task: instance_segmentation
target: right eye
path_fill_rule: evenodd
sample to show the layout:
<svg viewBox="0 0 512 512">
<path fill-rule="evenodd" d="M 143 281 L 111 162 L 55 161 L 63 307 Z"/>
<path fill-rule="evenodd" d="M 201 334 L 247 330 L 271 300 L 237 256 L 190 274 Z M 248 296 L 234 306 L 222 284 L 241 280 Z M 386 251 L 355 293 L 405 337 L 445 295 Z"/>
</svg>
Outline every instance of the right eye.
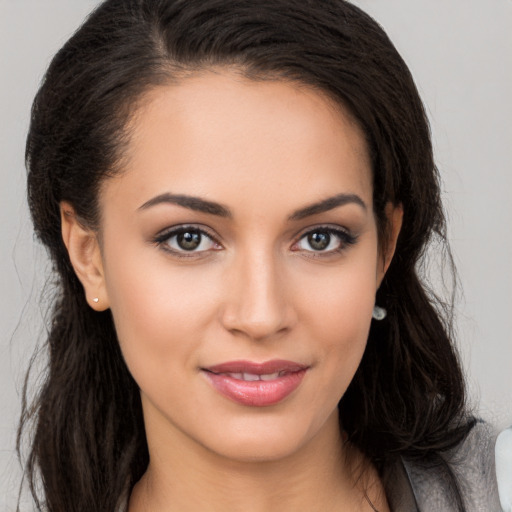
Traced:
<svg viewBox="0 0 512 512">
<path fill-rule="evenodd" d="M 321 226 L 311 229 L 302 235 L 298 241 L 293 245 L 292 250 L 299 251 L 306 253 L 310 253 L 317 256 L 331 256 L 335 254 L 340 254 L 346 250 L 350 246 L 356 244 L 357 238 L 342 228 L 334 226 Z"/>
<path fill-rule="evenodd" d="M 219 250 L 221 247 L 210 235 L 200 228 L 184 226 L 168 230 L 157 237 L 154 241 L 165 250 L 174 253 L 185 256 L 188 254 L 191 256 L 198 253 L 203 253 L 212 250 Z"/>
</svg>

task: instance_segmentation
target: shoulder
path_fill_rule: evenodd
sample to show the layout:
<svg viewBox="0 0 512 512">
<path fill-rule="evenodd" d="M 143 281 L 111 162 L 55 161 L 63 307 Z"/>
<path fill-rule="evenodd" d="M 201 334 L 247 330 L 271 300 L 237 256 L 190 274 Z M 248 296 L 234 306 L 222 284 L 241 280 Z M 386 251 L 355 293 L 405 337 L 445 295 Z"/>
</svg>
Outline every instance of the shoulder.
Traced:
<svg viewBox="0 0 512 512">
<path fill-rule="evenodd" d="M 450 450 L 432 458 L 428 463 L 404 460 L 404 466 L 420 511 L 432 510 L 478 512 L 483 511 L 492 512 L 500 510 L 495 467 L 494 449 L 497 433 L 490 425 L 484 422 L 477 420 L 472 428 L 462 442 Z"/>
</svg>

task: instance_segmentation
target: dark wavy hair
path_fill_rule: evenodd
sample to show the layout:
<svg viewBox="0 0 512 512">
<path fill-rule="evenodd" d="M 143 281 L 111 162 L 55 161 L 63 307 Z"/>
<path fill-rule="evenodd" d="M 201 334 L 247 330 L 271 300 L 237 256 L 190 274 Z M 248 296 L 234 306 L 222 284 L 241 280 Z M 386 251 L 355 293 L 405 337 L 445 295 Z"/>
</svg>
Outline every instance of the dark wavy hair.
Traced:
<svg viewBox="0 0 512 512">
<path fill-rule="evenodd" d="M 385 207 L 390 202 L 403 205 L 404 216 L 395 256 L 378 292 L 377 302 L 388 310 L 387 320 L 372 325 L 362 363 L 339 405 L 340 418 L 352 444 L 358 447 L 380 471 L 400 457 L 430 458 L 458 444 L 471 427 L 465 412 L 464 379 L 452 341 L 450 312 L 419 277 L 425 249 L 430 241 L 446 242 L 438 172 L 434 164 L 427 116 L 408 68 L 380 26 L 360 9 L 343 0 L 107 0 L 98 7 L 53 59 L 34 102 L 26 150 L 29 204 L 36 234 L 48 250 L 58 282 L 46 343 L 48 362 L 43 384 L 34 400 L 28 400 L 27 384 L 18 440 L 18 450 L 28 429 L 32 437 L 24 471 L 39 510 L 55 512 L 114 511 L 121 494 L 135 484 L 145 471 L 149 459 L 138 387 L 129 373 L 119 347 L 110 312 L 96 313 L 85 302 L 84 291 L 72 268 L 61 235 L 59 202 L 69 201 L 82 221 L 94 230 L 99 228 L 98 190 L 103 179 L 123 171 L 123 155 L 130 138 L 129 123 L 146 91 L 159 85 L 178 82 L 191 73 L 213 67 L 229 67 L 254 80 L 284 80 L 308 85 L 328 95 L 349 110 L 365 134 L 372 162 L 375 212 L 381 244 L 385 242 L 387 229 Z"/>
</svg>

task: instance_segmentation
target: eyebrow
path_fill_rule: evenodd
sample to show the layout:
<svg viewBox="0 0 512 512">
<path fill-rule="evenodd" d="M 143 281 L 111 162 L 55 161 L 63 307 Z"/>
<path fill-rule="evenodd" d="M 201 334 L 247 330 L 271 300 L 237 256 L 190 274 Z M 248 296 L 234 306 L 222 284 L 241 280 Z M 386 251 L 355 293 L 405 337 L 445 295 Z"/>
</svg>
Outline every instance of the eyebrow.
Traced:
<svg viewBox="0 0 512 512">
<path fill-rule="evenodd" d="M 358 195 L 352 194 L 339 194 L 334 196 L 307 206 L 296 211 L 290 215 L 289 220 L 292 221 L 301 220 L 308 217 L 329 211 L 338 207 L 350 204 L 355 204 L 361 207 L 366 213 L 367 207 L 365 203 Z"/>
<path fill-rule="evenodd" d="M 192 210 L 201 212 L 222 217 L 231 218 L 232 215 L 229 209 L 218 203 L 205 200 L 201 198 L 187 195 L 164 193 L 149 200 L 139 207 L 139 210 L 144 210 L 160 204 L 175 204 Z"/>
<path fill-rule="evenodd" d="M 160 204 L 173 204 L 181 206 L 191 210 L 197 211 L 226 218 L 232 218 L 232 213 L 228 208 L 218 203 L 209 201 L 198 197 L 180 194 L 176 194 L 164 193 L 149 200 L 139 207 L 139 210 L 145 210 Z M 315 215 L 349 204 L 355 204 L 361 207 L 365 211 L 367 211 L 367 207 L 364 201 L 358 195 L 352 194 L 339 194 L 318 202 L 311 204 L 292 213 L 288 218 L 289 221 L 297 221 Z"/>
</svg>

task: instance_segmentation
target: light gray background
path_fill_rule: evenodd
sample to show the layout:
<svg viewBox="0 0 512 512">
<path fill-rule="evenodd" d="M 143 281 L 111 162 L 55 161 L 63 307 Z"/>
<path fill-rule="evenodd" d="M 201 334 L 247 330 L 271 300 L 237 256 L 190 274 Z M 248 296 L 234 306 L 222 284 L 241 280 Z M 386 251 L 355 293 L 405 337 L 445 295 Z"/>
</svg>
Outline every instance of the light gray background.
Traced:
<svg viewBox="0 0 512 512">
<path fill-rule="evenodd" d="M 355 2 L 381 22 L 410 66 L 426 105 L 431 120 L 437 160 L 442 172 L 445 204 L 448 210 L 450 238 L 465 295 L 458 307 L 459 344 L 470 385 L 472 402 L 483 417 L 502 427 L 512 423 L 512 121 L 512 0 L 357 0 Z M 24 141 L 27 131 L 30 105 L 42 75 L 52 56 L 97 2 L 93 0 L 0 0 L 0 220 L 1 224 L 0 257 L 0 511 L 14 510 L 19 471 L 13 448 L 23 375 L 41 326 L 41 314 L 38 301 L 47 266 L 42 251 L 34 246 L 24 196 Z"/>
</svg>

